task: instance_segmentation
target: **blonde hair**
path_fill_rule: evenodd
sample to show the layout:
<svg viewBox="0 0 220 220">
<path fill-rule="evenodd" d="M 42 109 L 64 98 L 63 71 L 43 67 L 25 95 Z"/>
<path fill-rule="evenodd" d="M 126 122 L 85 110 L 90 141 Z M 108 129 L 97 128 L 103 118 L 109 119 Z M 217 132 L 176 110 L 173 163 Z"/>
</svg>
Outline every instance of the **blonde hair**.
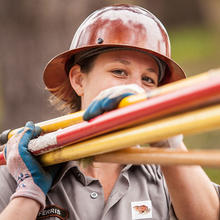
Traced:
<svg viewBox="0 0 220 220">
<path fill-rule="evenodd" d="M 49 101 L 51 105 L 56 107 L 57 110 L 67 113 L 70 113 L 78 111 L 81 109 L 81 99 L 76 93 L 73 89 L 70 83 L 69 78 L 67 78 L 63 83 L 56 87 L 48 90 L 49 91 L 52 93 L 50 97 L 49 96 Z"/>
<path fill-rule="evenodd" d="M 54 88 L 48 89 L 52 94 L 49 99 L 50 104 L 56 107 L 57 110 L 60 110 L 66 113 L 71 113 L 82 110 L 81 109 L 81 97 L 77 95 L 77 94 L 72 87 L 70 83 L 69 77 L 67 77 L 65 81 L 58 86 Z M 69 73 L 70 69 L 76 64 L 80 65 L 80 71 L 83 73 L 88 74 L 91 70 L 93 67 L 94 62 L 97 56 L 98 55 L 94 55 L 94 56 L 89 57 L 79 61 L 76 63 L 72 57 L 67 63 L 66 66 L 66 72 Z"/>
</svg>

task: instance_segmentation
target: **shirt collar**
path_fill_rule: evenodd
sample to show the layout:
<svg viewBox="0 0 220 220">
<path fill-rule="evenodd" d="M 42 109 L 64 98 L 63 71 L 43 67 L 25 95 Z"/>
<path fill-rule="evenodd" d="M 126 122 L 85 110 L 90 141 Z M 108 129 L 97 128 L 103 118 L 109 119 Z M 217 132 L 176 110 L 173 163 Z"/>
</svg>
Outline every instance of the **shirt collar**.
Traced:
<svg viewBox="0 0 220 220">
<path fill-rule="evenodd" d="M 87 184 L 92 181 L 86 181 L 87 179 L 89 180 L 92 178 L 90 177 L 86 179 L 84 175 L 81 172 L 78 167 L 79 167 L 79 161 L 70 161 L 68 162 L 63 164 L 63 166 L 59 172 L 59 173 L 55 179 L 54 180 L 51 189 L 54 189 L 57 185 L 63 178 L 68 171 L 74 167 L 73 172 L 78 181 L 80 181 L 83 185 L 87 185 Z M 125 173 L 133 166 L 132 164 L 128 164 L 122 169 L 121 173 Z"/>
<path fill-rule="evenodd" d="M 77 161 L 71 161 L 64 163 L 63 166 L 54 180 L 52 185 L 51 189 L 54 189 L 56 186 L 62 179 L 69 170 L 74 167 L 78 167 L 79 162 Z"/>
</svg>

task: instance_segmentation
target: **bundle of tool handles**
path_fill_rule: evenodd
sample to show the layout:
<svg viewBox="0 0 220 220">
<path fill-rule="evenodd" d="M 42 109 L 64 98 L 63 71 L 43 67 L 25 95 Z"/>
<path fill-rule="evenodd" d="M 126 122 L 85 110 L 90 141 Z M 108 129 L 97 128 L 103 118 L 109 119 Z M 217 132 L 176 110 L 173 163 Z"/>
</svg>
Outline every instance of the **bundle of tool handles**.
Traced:
<svg viewBox="0 0 220 220">
<path fill-rule="evenodd" d="M 109 162 L 125 164 L 150 164 L 148 163 L 167 165 L 192 165 L 196 164 L 206 166 L 220 166 L 220 150 L 190 150 L 187 152 L 179 150 L 147 147 L 130 147 L 132 146 L 143 145 L 162 140 L 180 134 L 186 135 L 199 133 L 220 128 L 220 68 L 163 86 L 144 94 L 135 95 L 124 98 L 120 103 L 118 109 L 108 112 L 93 119 L 88 122 L 82 120 L 83 111 L 70 114 L 61 117 L 35 124 L 42 128 L 44 134 L 38 138 L 31 140 L 28 148 L 33 154 L 37 156 L 43 165 L 47 166 L 73 160 L 90 157 L 95 161 L 104 162 Z M 1 138 L 2 145 L 17 132 L 20 128 L 2 133 Z M 0 163 L 2 166 L 5 162 L 2 152 L 0 152 Z"/>
</svg>

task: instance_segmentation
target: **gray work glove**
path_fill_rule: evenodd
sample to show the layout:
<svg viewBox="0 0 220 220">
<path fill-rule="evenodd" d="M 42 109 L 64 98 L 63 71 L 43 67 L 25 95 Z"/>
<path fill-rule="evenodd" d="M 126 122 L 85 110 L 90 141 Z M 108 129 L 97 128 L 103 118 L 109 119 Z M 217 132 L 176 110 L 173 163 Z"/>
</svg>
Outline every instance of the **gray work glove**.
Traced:
<svg viewBox="0 0 220 220">
<path fill-rule="evenodd" d="M 165 148 L 169 148 L 176 149 L 181 148 L 182 145 L 183 147 L 183 135 L 182 134 L 168 138 L 167 139 L 156 142 L 155 142 L 148 144 L 152 147 Z"/>
</svg>

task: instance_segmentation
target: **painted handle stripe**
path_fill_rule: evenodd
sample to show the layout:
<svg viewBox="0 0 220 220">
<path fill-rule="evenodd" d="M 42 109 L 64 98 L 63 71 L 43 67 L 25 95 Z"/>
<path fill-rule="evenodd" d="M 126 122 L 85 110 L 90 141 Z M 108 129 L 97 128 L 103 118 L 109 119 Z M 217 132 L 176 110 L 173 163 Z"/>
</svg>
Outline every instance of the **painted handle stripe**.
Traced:
<svg viewBox="0 0 220 220">
<path fill-rule="evenodd" d="M 4 156 L 3 157 L 3 152 L 1 152 L 0 155 L 0 165 L 6 165 L 6 162 Z"/>
<path fill-rule="evenodd" d="M 220 101 L 220 76 L 219 79 L 211 82 L 201 84 L 193 87 L 189 87 L 182 91 L 175 91 L 175 92 L 163 95 L 138 103 L 119 109 L 109 112 L 98 117 L 92 120 L 88 123 L 84 122 L 75 126 L 69 127 L 57 134 L 57 145 L 53 146 L 49 146 L 42 150 L 37 150 L 32 152 L 37 155 L 54 149 L 60 146 L 63 146 L 78 142 L 98 135 L 124 127 L 133 125 L 141 122 L 141 123 L 161 117 L 167 115 L 171 113 L 184 111 L 191 108 L 200 106 L 206 104 L 211 100 Z"/>
<path fill-rule="evenodd" d="M 179 134 L 188 135 L 220 128 L 220 104 L 215 106 L 209 107 L 178 115 L 170 117 L 160 120 L 152 122 L 148 124 L 141 125 L 130 128 L 125 129 L 108 134 L 104 135 L 85 141 L 68 146 L 62 148 L 42 155 L 39 158 L 39 159 L 43 165 L 47 166 L 60 163 L 67 161 L 74 160 L 82 158 L 106 153 L 126 148 L 130 146 L 135 146 L 138 144 L 144 144 L 153 142 L 161 140 Z"/>
</svg>

